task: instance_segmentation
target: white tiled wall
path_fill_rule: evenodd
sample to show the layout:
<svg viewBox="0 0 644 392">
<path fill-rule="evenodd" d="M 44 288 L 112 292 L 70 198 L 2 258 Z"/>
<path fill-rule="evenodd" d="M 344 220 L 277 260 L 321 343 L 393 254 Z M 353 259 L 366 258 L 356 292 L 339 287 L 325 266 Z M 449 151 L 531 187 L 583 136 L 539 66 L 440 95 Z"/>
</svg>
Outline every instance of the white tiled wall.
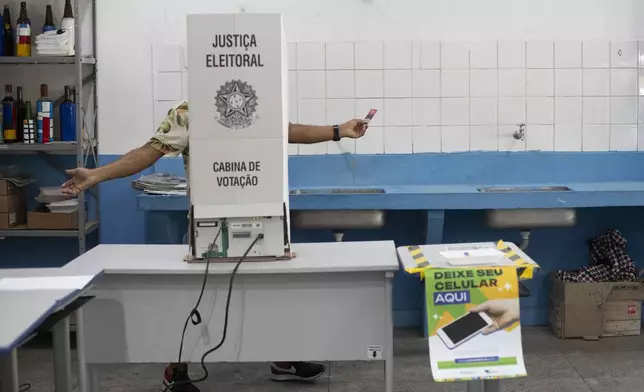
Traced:
<svg viewBox="0 0 644 392">
<path fill-rule="evenodd" d="M 565 41 L 413 42 L 306 42 L 289 44 L 290 117 L 292 122 L 311 124 L 334 124 L 365 115 L 372 108 L 379 109 L 366 135 L 362 139 L 315 145 L 290 146 L 290 153 L 304 155 L 347 153 L 366 154 L 484 151 L 634 151 L 644 149 L 644 86 L 640 92 L 639 79 L 644 73 L 644 42 Z M 154 92 L 154 119 L 157 124 L 175 102 L 186 98 L 186 72 L 181 45 L 159 44 L 153 46 Z M 512 136 L 519 124 L 525 124 L 525 140 L 517 140 Z"/>
</svg>

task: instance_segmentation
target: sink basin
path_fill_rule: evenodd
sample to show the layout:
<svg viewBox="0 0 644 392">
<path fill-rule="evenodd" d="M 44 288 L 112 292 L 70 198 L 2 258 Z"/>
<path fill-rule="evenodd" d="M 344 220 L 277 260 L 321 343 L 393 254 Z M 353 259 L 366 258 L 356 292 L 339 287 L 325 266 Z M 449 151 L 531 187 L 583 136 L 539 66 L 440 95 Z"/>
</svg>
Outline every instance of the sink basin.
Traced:
<svg viewBox="0 0 644 392">
<path fill-rule="evenodd" d="M 490 210 L 486 211 L 486 219 L 487 223 L 490 227 L 502 229 L 520 229 L 553 228 L 570 227 L 576 224 L 576 209 L 561 209 L 506 209 Z"/>
<path fill-rule="evenodd" d="M 385 222 L 385 213 L 381 210 L 305 210 L 303 211 L 291 211 L 291 220 L 293 227 L 304 229 L 333 229 L 337 230 L 356 229 L 375 229 L 383 227 Z"/>
<path fill-rule="evenodd" d="M 531 187 L 486 187 L 476 189 L 480 192 L 500 193 L 505 192 L 552 192 L 571 191 L 571 189 L 565 186 L 535 186 Z"/>
<path fill-rule="evenodd" d="M 385 190 L 380 188 L 317 188 L 313 189 L 298 189 L 289 191 L 290 195 L 313 195 L 336 194 L 380 194 L 385 193 Z"/>
</svg>

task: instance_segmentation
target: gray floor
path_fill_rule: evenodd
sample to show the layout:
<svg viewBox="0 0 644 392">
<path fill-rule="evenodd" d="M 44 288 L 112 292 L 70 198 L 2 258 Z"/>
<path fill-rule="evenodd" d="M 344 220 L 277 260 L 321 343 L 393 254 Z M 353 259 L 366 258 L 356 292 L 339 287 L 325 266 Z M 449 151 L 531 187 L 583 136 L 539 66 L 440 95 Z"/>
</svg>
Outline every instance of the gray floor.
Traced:
<svg viewBox="0 0 644 392">
<path fill-rule="evenodd" d="M 629 392 L 644 391 L 644 336 L 603 339 L 597 342 L 587 342 L 579 340 L 560 340 L 554 337 L 545 329 L 526 329 L 523 335 L 526 364 L 529 377 L 503 381 L 502 391 L 539 392 Z M 213 364 L 209 366 L 211 373 L 210 379 L 199 386 L 203 392 L 212 391 L 232 392 L 245 391 L 280 392 L 302 391 L 315 392 L 329 391 L 338 392 L 377 392 L 384 391 L 381 365 L 369 363 L 332 363 L 328 374 L 314 384 L 277 384 L 267 379 L 268 366 L 264 364 Z M 396 331 L 396 392 L 465 392 L 465 385 L 461 383 L 437 384 L 433 382 L 429 367 L 426 341 L 415 331 Z M 155 364 L 111 367 L 104 375 L 102 392 L 150 392 L 159 390 L 163 367 Z M 31 391 L 52 391 L 53 371 L 51 361 L 51 350 L 33 345 L 20 351 L 21 381 L 32 383 Z M 199 370 L 194 365 L 192 371 Z"/>
</svg>

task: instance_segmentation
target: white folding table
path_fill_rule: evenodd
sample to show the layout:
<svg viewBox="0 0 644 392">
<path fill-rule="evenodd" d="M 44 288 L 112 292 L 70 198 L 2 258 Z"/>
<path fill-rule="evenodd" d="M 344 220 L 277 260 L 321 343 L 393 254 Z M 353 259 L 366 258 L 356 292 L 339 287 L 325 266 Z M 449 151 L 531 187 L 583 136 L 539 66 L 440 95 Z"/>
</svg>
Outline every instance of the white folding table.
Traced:
<svg viewBox="0 0 644 392">
<path fill-rule="evenodd" d="M 46 326 L 52 326 L 54 341 L 54 356 L 55 388 L 56 392 L 67 392 L 72 390 L 71 359 L 69 316 L 75 312 L 77 316 L 77 324 L 82 327 L 82 306 L 86 301 L 82 296 L 89 286 L 50 288 L 43 287 L 6 289 L 0 289 L 0 313 L 3 317 L 0 326 L 0 392 L 17 392 L 20 386 L 18 371 L 17 350 L 31 338 L 40 329 Z M 0 269 L 0 285 L 14 278 L 49 277 L 61 277 L 61 269 Z M 82 354 L 79 358 L 80 371 L 79 382 L 81 392 L 85 391 L 86 377 Z M 82 332 L 77 334 L 77 348 L 83 353 L 84 341 Z M 96 273 L 90 276 L 95 277 Z"/>
<path fill-rule="evenodd" d="M 222 347 L 207 358 L 206 362 L 333 361 L 384 361 L 386 392 L 393 392 L 392 277 L 400 269 L 393 241 L 367 242 L 293 244 L 295 259 L 287 261 L 261 262 L 246 261 L 239 268 L 232 291 L 227 337 Z M 90 293 L 96 297 L 84 309 L 85 356 L 88 365 L 91 391 L 98 391 L 100 365 L 119 363 L 165 363 L 177 361 L 182 327 L 197 299 L 203 280 L 205 264 L 191 264 L 183 261 L 189 249 L 184 245 L 99 245 L 62 268 L 71 274 L 81 274 L 88 269 L 101 269 L 104 273 Z M 198 362 L 204 352 L 219 343 L 223 331 L 224 311 L 230 276 L 235 263 L 212 263 L 204 296 L 199 310 L 203 318 L 202 326 L 189 325 L 185 340 L 183 362 Z"/>
</svg>

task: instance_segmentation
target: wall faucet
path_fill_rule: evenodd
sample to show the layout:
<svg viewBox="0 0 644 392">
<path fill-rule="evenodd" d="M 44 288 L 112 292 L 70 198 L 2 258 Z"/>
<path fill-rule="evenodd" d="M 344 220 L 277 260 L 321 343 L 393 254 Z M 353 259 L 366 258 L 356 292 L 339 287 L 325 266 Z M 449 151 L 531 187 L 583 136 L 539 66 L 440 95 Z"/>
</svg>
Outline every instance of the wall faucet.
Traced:
<svg viewBox="0 0 644 392">
<path fill-rule="evenodd" d="M 513 132 L 513 138 L 517 140 L 525 140 L 525 129 L 526 125 L 522 123 L 516 125 L 519 127 Z"/>
</svg>

